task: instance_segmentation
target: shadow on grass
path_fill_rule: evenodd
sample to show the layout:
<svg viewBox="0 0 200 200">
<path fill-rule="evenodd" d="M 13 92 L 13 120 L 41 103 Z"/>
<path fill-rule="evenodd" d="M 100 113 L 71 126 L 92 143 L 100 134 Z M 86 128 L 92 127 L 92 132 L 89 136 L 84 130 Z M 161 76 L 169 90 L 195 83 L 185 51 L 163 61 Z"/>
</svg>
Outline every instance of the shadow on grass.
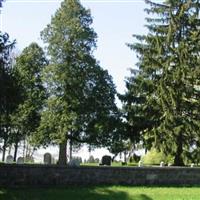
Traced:
<svg viewBox="0 0 200 200">
<path fill-rule="evenodd" d="M 0 188 L 0 200 L 153 200 L 153 199 L 144 194 L 142 194 L 131 196 L 126 192 L 124 191 L 116 191 L 109 189 L 105 187 L 97 188 L 93 187 L 95 188 L 80 188 L 54 189 L 7 189 L 1 190 Z"/>
</svg>

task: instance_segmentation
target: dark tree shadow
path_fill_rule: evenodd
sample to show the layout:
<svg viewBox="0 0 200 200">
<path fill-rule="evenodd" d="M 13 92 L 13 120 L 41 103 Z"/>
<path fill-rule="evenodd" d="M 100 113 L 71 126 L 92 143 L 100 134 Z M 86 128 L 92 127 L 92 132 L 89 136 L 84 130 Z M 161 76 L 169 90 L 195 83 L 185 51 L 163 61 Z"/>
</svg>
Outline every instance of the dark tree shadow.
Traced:
<svg viewBox="0 0 200 200">
<path fill-rule="evenodd" d="M 81 188 L 79 189 L 71 187 L 73 188 L 61 189 L 8 189 L 0 190 L 0 200 L 153 200 L 153 199 L 144 194 L 135 195 L 131 196 L 126 192 L 122 191 L 114 191 L 105 187 L 97 188 L 95 187 L 91 188 Z"/>
<path fill-rule="evenodd" d="M 144 194 L 140 194 L 142 195 L 139 195 L 139 200 L 153 200 L 153 199 Z"/>
</svg>

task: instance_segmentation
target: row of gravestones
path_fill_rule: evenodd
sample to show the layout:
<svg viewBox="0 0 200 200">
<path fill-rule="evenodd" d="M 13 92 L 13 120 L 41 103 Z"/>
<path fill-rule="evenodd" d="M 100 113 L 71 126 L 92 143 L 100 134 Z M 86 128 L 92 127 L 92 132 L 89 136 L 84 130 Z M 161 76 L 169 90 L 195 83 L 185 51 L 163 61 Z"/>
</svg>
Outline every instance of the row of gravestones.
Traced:
<svg viewBox="0 0 200 200">
<path fill-rule="evenodd" d="M 54 159 L 50 153 L 45 153 L 44 156 L 44 164 L 53 164 L 55 163 Z M 110 166 L 111 164 L 111 156 L 108 156 L 106 155 L 102 157 L 101 162 L 99 165 L 103 165 L 103 166 L 105 165 Z M 71 160 L 68 164 L 71 166 L 79 166 L 80 164 L 80 160 L 75 158 Z M 6 163 L 13 163 L 14 158 L 13 157 L 12 155 L 8 155 L 6 158 Z M 16 163 L 19 164 L 24 164 L 24 158 L 22 157 L 20 157 L 18 158 Z M 142 167 L 144 162 L 140 161 L 139 160 L 138 167 Z M 160 165 L 160 167 L 165 167 L 164 162 L 161 162 Z M 191 164 L 191 167 L 194 167 L 194 164 Z M 168 166 L 170 166 L 169 164 Z"/>
<path fill-rule="evenodd" d="M 45 155 L 44 153 L 44 164 L 53 164 L 54 162 L 54 160 L 50 153 L 46 153 Z M 10 164 L 14 162 L 14 159 L 12 155 L 8 155 L 6 158 L 6 163 Z M 24 158 L 22 157 L 18 157 L 17 161 L 15 162 L 18 164 L 24 164 Z"/>
<path fill-rule="evenodd" d="M 13 163 L 14 161 L 14 159 L 12 155 L 8 155 L 6 158 L 6 163 Z M 24 164 L 24 158 L 22 157 L 18 157 L 17 161 L 15 162 L 18 164 Z"/>
<path fill-rule="evenodd" d="M 103 156 L 100 164 L 98 165 L 106 165 L 110 166 L 111 164 L 111 156 L 104 155 L 106 156 Z M 53 158 L 51 154 L 49 153 L 45 153 L 44 156 L 44 164 L 53 164 L 54 162 L 53 163 Z M 74 158 L 67 164 L 70 166 L 79 166 L 81 163 L 80 159 L 78 158 Z"/>
<path fill-rule="evenodd" d="M 45 152 L 44 157 L 43 163 L 48 165 L 53 164 L 55 164 L 55 160 L 54 159 L 50 153 L 46 153 Z M 70 166 L 80 166 L 81 162 L 81 159 L 75 157 L 67 164 Z"/>
</svg>

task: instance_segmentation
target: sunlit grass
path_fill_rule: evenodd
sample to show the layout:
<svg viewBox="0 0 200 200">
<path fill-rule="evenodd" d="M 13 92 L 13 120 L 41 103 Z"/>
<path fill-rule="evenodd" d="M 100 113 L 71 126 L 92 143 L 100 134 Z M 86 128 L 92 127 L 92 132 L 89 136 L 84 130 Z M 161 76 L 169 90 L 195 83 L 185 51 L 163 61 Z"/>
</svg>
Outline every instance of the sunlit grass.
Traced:
<svg viewBox="0 0 200 200">
<path fill-rule="evenodd" d="M 137 187 L 115 186 L 106 186 L 102 187 L 76 187 L 57 189 L 15 189 L 0 189 L 0 200 L 200 200 L 200 188 L 196 187 L 189 188 L 179 187 Z"/>
</svg>

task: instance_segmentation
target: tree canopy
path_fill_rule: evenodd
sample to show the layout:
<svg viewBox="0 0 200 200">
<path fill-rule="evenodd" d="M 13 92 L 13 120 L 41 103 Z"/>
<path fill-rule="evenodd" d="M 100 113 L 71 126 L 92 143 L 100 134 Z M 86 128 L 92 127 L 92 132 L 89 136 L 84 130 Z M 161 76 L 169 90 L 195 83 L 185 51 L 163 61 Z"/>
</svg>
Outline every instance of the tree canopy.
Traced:
<svg viewBox="0 0 200 200">
<path fill-rule="evenodd" d="M 12 127 L 11 120 L 11 116 L 15 109 L 17 104 L 17 88 L 15 84 L 15 78 L 13 73 L 12 58 L 12 51 L 14 47 L 15 41 L 10 41 L 8 33 L 4 33 L 0 32 L 0 137 L 3 141 L 3 145 L 2 149 L 3 151 L 2 158 L 3 162 L 5 158 L 5 152 L 10 142 L 10 134 L 11 136 L 13 130 Z"/>
<path fill-rule="evenodd" d="M 194 147 L 198 148 L 199 133 L 199 119 L 198 115 L 199 109 L 199 71 L 200 67 L 199 50 L 199 45 L 200 41 L 199 36 L 200 31 L 199 28 L 199 0 L 186 1 L 180 0 L 168 0 L 163 3 L 156 3 L 146 0 L 146 3 L 150 6 L 145 10 L 150 15 L 147 19 L 148 24 L 146 26 L 150 32 L 146 35 L 133 35 L 139 41 L 133 44 L 129 44 L 130 48 L 137 52 L 139 60 L 138 65 L 140 74 L 128 81 L 128 91 L 126 97 L 130 93 L 129 101 L 125 99 L 126 111 L 133 123 L 138 116 L 140 123 L 132 124 L 133 131 L 137 133 L 138 125 L 140 126 L 139 131 L 145 135 L 145 139 L 158 148 L 163 150 L 166 154 L 170 154 L 174 156 L 174 165 L 183 165 L 183 156 Z M 130 114 L 139 107 L 141 112 Z M 140 122 L 145 115 L 145 124 Z M 148 124 L 149 120 L 153 119 L 153 123 Z M 144 90 L 137 91 L 138 88 L 143 88 Z M 131 105 L 131 111 L 128 105 Z M 143 99 L 146 102 L 143 104 Z M 132 87 L 136 85 L 135 89 Z"/>
<path fill-rule="evenodd" d="M 41 34 L 43 41 L 47 44 L 48 54 L 50 58 L 50 63 L 44 74 L 49 97 L 46 103 L 46 107 L 42 115 L 42 122 L 39 131 L 39 136 L 41 143 L 46 143 L 52 142 L 60 145 L 60 152 L 59 161 L 62 165 L 66 163 L 66 144 L 67 140 L 74 142 L 84 142 L 93 145 L 104 145 L 105 137 L 112 133 L 114 128 L 110 126 L 116 118 L 118 112 L 115 103 L 115 97 L 116 91 L 112 78 L 107 71 L 101 68 L 93 55 L 93 51 L 96 47 L 96 43 L 97 35 L 91 27 L 92 22 L 92 18 L 89 10 L 83 7 L 78 0 L 65 0 L 52 18 L 50 24 L 43 30 Z"/>
</svg>

